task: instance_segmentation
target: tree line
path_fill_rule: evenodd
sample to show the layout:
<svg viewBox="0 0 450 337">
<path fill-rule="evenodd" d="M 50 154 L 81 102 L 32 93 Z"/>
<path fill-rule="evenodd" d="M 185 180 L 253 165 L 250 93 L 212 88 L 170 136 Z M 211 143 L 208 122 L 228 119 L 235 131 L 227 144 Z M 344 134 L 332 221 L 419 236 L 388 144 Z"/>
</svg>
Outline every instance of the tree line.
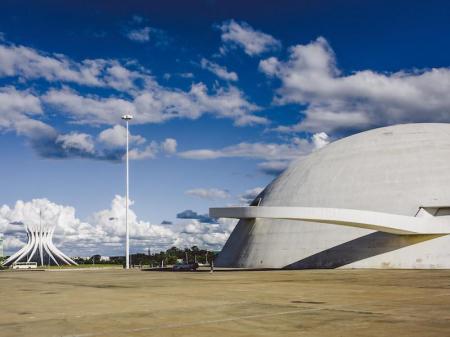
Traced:
<svg viewBox="0 0 450 337">
<path fill-rule="evenodd" d="M 165 251 L 156 252 L 152 253 L 150 250 L 146 253 L 136 253 L 130 255 L 130 264 L 136 266 L 150 265 L 151 266 L 172 265 L 180 261 L 191 263 L 196 262 L 202 264 L 209 264 L 214 260 L 218 253 L 218 252 L 198 248 L 197 246 L 193 246 L 190 248 L 181 249 L 173 246 Z M 125 264 L 125 256 L 113 256 L 109 257 L 109 261 L 101 261 L 101 255 L 96 254 L 87 259 L 78 258 L 74 260 L 79 264 L 116 264 L 121 265 Z"/>
</svg>

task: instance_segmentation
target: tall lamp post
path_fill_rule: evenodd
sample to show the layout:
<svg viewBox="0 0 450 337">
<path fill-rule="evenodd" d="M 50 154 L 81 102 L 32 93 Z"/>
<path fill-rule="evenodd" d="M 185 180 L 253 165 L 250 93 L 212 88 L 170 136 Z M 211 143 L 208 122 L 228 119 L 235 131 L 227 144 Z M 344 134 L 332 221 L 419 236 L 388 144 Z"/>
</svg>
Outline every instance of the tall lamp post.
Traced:
<svg viewBox="0 0 450 337">
<path fill-rule="evenodd" d="M 129 226 L 128 221 L 129 199 L 129 121 L 132 120 L 133 116 L 129 114 L 126 114 L 121 117 L 126 123 L 126 212 L 125 216 L 126 230 L 126 269 L 130 269 L 129 248 Z"/>
</svg>

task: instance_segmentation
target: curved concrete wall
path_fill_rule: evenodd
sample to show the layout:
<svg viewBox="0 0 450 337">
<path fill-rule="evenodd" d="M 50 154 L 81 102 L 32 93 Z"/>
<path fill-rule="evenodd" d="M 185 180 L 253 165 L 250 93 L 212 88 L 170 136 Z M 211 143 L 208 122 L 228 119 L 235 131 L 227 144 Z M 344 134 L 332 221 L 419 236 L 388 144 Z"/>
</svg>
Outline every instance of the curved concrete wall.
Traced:
<svg viewBox="0 0 450 337">
<path fill-rule="evenodd" d="M 421 206 L 435 207 L 450 206 L 450 124 L 406 124 L 372 130 L 351 136 L 335 142 L 294 163 L 261 193 L 261 206 L 288 206 L 346 208 L 414 216 Z M 362 229 L 288 220 L 257 219 L 255 220 L 240 220 L 216 261 L 217 266 L 292 268 L 334 268 L 338 267 L 361 268 L 450 268 L 450 236 L 420 235 L 408 237 Z"/>
</svg>

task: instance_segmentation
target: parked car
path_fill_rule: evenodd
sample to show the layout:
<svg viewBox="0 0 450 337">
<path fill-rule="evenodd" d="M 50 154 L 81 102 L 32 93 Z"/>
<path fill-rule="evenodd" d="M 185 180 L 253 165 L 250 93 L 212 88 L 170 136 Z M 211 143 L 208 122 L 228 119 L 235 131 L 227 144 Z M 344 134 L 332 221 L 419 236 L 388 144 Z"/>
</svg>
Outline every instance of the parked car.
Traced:
<svg viewBox="0 0 450 337">
<path fill-rule="evenodd" d="M 179 263 L 177 262 L 172 268 L 173 271 L 197 271 L 195 270 L 199 267 L 198 263 L 184 263 L 186 262 Z"/>
</svg>

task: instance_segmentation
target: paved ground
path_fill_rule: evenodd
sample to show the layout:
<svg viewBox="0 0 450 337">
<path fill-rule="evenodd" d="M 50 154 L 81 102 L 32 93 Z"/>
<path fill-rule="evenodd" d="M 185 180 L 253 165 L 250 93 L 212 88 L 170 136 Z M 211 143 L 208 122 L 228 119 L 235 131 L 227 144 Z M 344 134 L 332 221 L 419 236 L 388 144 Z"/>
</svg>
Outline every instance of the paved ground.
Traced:
<svg viewBox="0 0 450 337">
<path fill-rule="evenodd" d="M 231 336 L 439 336 L 450 336 L 450 271 L 339 270 L 323 271 L 286 271 L 208 272 L 186 273 L 110 270 L 47 272 L 0 272 L 0 336 L 10 337 L 19 336 L 62 336 L 190 336 L 194 337 Z"/>
</svg>

